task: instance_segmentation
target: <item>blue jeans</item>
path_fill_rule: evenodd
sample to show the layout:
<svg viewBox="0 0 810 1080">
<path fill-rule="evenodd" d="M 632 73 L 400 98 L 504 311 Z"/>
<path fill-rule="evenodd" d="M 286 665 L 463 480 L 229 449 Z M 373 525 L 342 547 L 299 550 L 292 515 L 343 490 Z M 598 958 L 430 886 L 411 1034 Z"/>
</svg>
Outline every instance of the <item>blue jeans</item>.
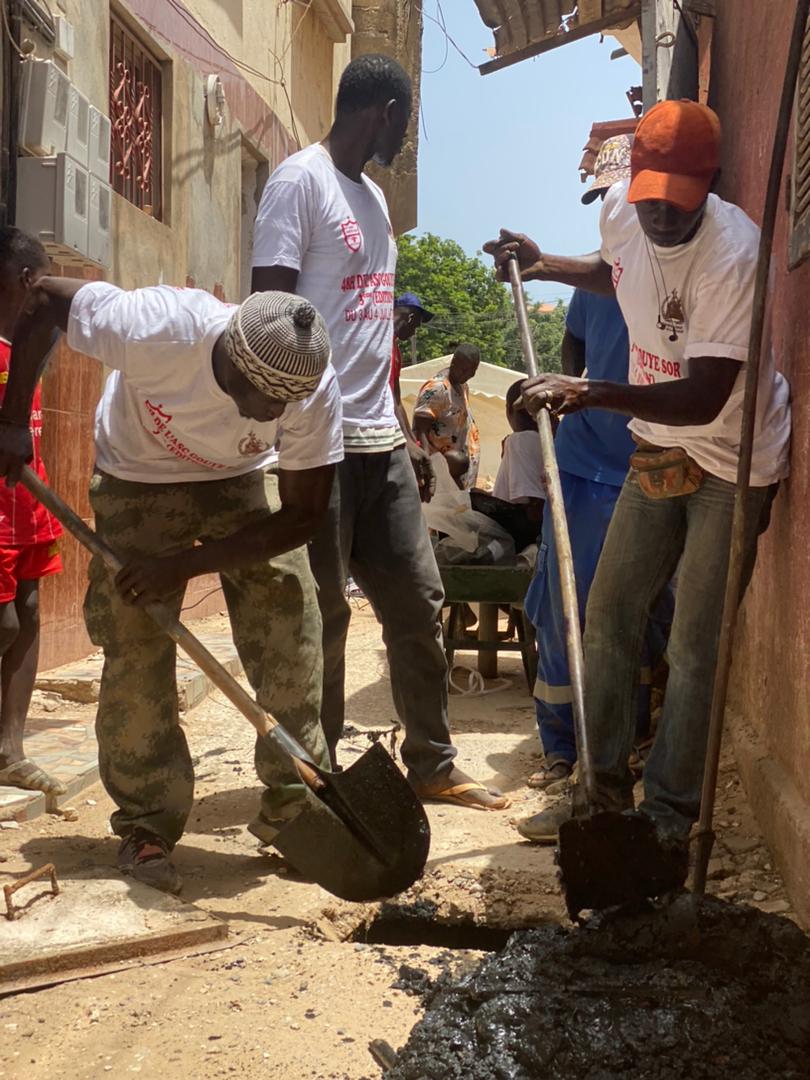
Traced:
<svg viewBox="0 0 810 1080">
<path fill-rule="evenodd" d="M 735 485 L 706 473 L 702 486 L 693 494 L 657 501 L 644 496 L 632 475 L 625 481 L 610 525 L 588 601 L 584 643 L 586 723 L 592 749 L 599 806 L 618 810 L 632 803 L 633 779 L 627 765 L 634 738 L 639 663 L 650 606 L 678 568 L 678 581 L 673 621 L 667 651 L 669 675 L 660 725 L 644 773 L 644 799 L 639 809 L 653 817 L 661 833 L 683 838 L 698 815 L 727 570 Z M 758 539 L 776 488 L 749 488 L 743 586 L 751 579 Z"/>
<path fill-rule="evenodd" d="M 562 760 L 573 766 L 577 756 L 574 731 L 572 697 L 565 634 L 565 620 L 560 586 L 559 567 L 550 510 L 545 506 L 537 569 L 525 599 L 525 612 L 537 630 L 538 664 L 534 695 L 537 721 L 546 761 L 549 765 Z M 560 476 L 575 570 L 580 626 L 584 625 L 589 592 L 621 487 L 586 479 L 561 470 Z M 648 733 L 650 718 L 650 677 L 652 669 L 664 653 L 672 614 L 672 593 L 667 586 L 655 607 L 645 634 L 641 661 L 636 734 L 641 737 Z"/>
</svg>

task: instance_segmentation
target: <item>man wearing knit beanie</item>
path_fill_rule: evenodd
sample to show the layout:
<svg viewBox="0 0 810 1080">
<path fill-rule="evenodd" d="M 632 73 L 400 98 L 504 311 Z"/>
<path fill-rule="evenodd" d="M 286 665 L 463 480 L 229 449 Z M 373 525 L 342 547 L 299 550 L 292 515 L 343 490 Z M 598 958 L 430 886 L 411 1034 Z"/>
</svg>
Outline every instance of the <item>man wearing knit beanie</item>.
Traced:
<svg viewBox="0 0 810 1080">
<path fill-rule="evenodd" d="M 370 53 L 353 59 L 340 78 L 333 126 L 323 141 L 292 155 L 272 174 L 264 190 L 256 220 L 253 250 L 253 288 L 294 290 L 314 303 L 324 315 L 332 339 L 333 359 L 343 399 L 345 459 L 339 466 L 327 520 L 310 545 L 310 561 L 316 578 L 323 623 L 324 674 L 322 724 L 335 763 L 345 717 L 345 650 L 351 611 L 344 592 L 348 573 L 359 583 L 380 618 L 388 656 L 394 703 L 405 732 L 401 755 L 418 795 L 482 810 L 503 810 L 509 798 L 464 774 L 455 763 L 447 713 L 447 674 L 440 620 L 444 592 L 421 510 L 420 496 L 429 492 L 427 454 L 397 420 L 390 383 L 397 250 L 383 192 L 363 171 L 369 160 L 388 167 L 404 145 L 413 97 L 409 77 L 395 59 Z"/>
<path fill-rule="evenodd" d="M 30 308 L 15 327 L 9 384 L 0 417 L 0 472 L 13 484 L 30 452 L 27 419 L 31 396 L 56 327 L 66 332 L 69 349 L 95 358 L 111 369 L 95 418 L 96 467 L 90 485 L 90 507 L 99 536 L 127 562 L 114 580 L 97 558 L 91 560 L 85 614 L 89 636 L 105 653 L 96 726 L 101 777 L 117 808 L 111 826 L 120 838 L 119 869 L 163 891 L 178 892 L 182 881 L 169 856 L 183 832 L 193 799 L 194 770 L 178 715 L 174 646 L 142 608 L 159 601 L 179 616 L 188 580 L 209 573 L 219 573 L 237 649 L 259 704 L 272 712 L 322 766 L 330 759 L 319 721 L 322 668 L 317 600 L 304 546 L 325 517 L 335 466 L 343 458 L 340 394 L 329 360 L 330 339 L 319 313 L 302 298 L 279 292 L 253 295 L 237 308 L 223 303 L 204 291 L 163 286 L 125 291 L 107 283 L 44 277 L 32 293 Z M 260 819 L 278 830 L 297 812 L 301 792 L 296 774 L 272 760 L 258 741 L 255 766 L 264 785 Z"/>
</svg>

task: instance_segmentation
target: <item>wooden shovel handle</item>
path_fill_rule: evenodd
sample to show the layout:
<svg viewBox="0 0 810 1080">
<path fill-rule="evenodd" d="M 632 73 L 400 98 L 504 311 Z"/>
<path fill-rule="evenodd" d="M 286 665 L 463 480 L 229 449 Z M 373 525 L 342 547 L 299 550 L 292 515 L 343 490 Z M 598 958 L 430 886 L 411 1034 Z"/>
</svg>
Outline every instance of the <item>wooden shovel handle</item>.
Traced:
<svg viewBox="0 0 810 1080">
<path fill-rule="evenodd" d="M 273 717 L 258 705 L 216 658 L 192 633 L 161 604 L 148 604 L 145 609 L 158 626 L 190 657 L 212 682 L 250 722 L 261 737 L 267 737 L 280 725 Z M 118 574 L 124 563 L 73 510 L 26 465 L 20 481 L 73 535 L 84 546 L 103 561 L 113 574 Z M 325 785 L 307 760 L 309 755 L 285 732 L 285 741 L 296 747 L 297 753 L 290 755 L 303 781 L 317 792 Z"/>
</svg>

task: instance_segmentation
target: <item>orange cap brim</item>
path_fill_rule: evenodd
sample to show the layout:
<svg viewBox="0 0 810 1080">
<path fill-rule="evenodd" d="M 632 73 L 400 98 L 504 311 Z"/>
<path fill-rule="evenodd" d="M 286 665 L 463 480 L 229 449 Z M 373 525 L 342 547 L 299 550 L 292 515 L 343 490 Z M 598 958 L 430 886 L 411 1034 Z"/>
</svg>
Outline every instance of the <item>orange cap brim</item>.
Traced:
<svg viewBox="0 0 810 1080">
<path fill-rule="evenodd" d="M 661 172 L 652 170 L 641 170 L 632 178 L 628 192 L 628 202 L 633 203 L 645 200 L 658 200 L 670 203 L 682 211 L 689 212 L 696 210 L 706 198 L 709 192 L 714 172 L 704 177 Z"/>
</svg>

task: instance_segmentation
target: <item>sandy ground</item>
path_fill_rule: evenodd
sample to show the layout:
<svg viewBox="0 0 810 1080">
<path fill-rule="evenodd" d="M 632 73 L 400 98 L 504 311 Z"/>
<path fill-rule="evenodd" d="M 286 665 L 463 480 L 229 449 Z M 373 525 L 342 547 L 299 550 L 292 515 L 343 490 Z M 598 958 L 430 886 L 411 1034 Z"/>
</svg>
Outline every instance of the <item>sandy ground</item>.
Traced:
<svg viewBox="0 0 810 1080">
<path fill-rule="evenodd" d="M 188 715 L 186 729 L 197 766 L 197 803 L 175 859 L 186 883 L 183 898 L 230 923 L 228 946 L 219 951 L 64 984 L 46 990 L 0 998 L 0 1077 L 37 1080 L 59 1074 L 72 1078 L 183 1075 L 199 1080 L 227 1076 L 362 1080 L 381 1076 L 367 1046 L 373 1038 L 401 1047 L 420 1014 L 419 998 L 395 986 L 403 964 L 436 975 L 480 960 L 481 952 L 436 945 L 376 945 L 363 942 L 363 928 L 375 915 L 374 907 L 345 904 L 289 873 L 280 859 L 260 853 L 243 825 L 254 813 L 258 793 L 251 763 L 251 730 L 217 693 Z M 434 842 L 426 875 L 400 902 L 428 901 L 441 922 L 476 922 L 507 929 L 563 920 L 551 850 L 521 843 L 510 821 L 543 805 L 543 799 L 522 786 L 539 757 L 532 705 L 517 660 L 500 661 L 509 688 L 488 695 L 451 698 L 451 723 L 461 766 L 484 782 L 497 784 L 515 799 L 512 809 L 499 815 L 446 806 L 429 807 Z M 45 817 L 0 834 L 1 883 L 52 860 L 65 881 L 92 867 L 113 867 L 116 847 L 105 822 L 112 806 L 99 784 L 76 799 L 77 821 Z M 724 762 L 718 816 L 720 840 L 709 871 L 712 891 L 790 915 L 789 905 L 749 811 L 731 761 Z M 378 626 L 367 608 L 355 612 L 348 653 L 348 718 L 356 731 L 346 743 L 345 763 L 369 745 L 365 731 L 391 728 L 394 717 Z"/>
</svg>

